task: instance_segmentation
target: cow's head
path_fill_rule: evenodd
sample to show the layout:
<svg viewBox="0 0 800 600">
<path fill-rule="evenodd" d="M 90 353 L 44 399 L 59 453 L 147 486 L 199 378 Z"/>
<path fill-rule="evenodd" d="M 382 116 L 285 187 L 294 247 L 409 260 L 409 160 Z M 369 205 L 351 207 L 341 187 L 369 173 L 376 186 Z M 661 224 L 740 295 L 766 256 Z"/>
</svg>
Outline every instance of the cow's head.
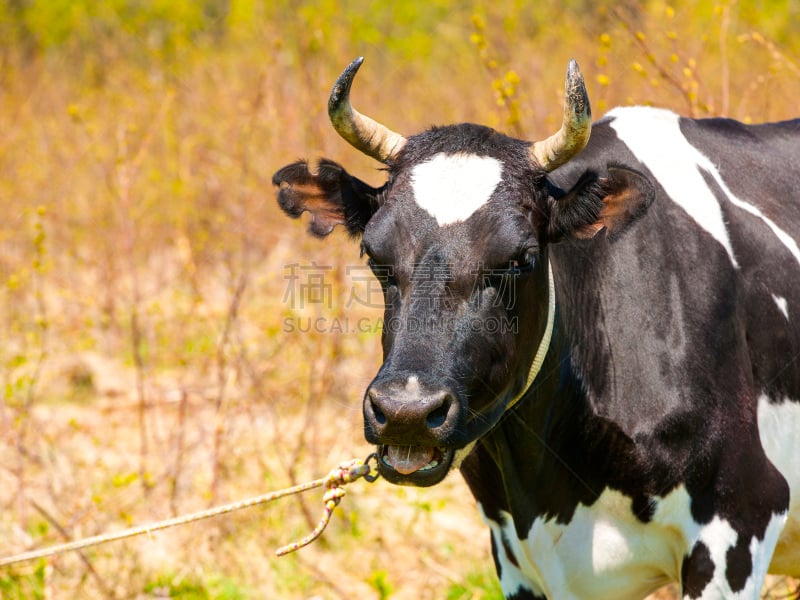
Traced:
<svg viewBox="0 0 800 600">
<path fill-rule="evenodd" d="M 552 278 L 549 274 L 548 246 L 567 238 L 587 238 L 619 231 L 646 205 L 645 183 L 637 173 L 612 167 L 602 173 L 586 172 L 571 190 L 560 190 L 549 181 L 548 173 L 571 159 L 587 145 L 591 127 L 590 107 L 581 73 L 573 60 L 567 72 L 563 125 L 555 135 L 535 144 L 511 138 L 483 126 L 465 124 L 434 128 L 408 139 L 352 109 L 349 98 L 351 84 L 362 60 L 357 59 L 341 74 L 330 95 L 329 112 L 335 128 L 352 145 L 388 166 L 388 181 L 376 189 L 353 177 L 335 163 L 323 159 L 313 174 L 304 161 L 286 166 L 273 175 L 281 208 L 292 217 L 310 212 L 310 232 L 323 238 L 341 223 L 354 236 L 361 236 L 361 250 L 384 289 L 385 315 L 382 337 L 384 362 L 365 394 L 363 408 L 366 439 L 379 446 L 381 474 L 390 482 L 420 485 L 434 485 L 497 423 L 510 403 L 524 392 L 532 365 L 552 324 Z"/>
</svg>

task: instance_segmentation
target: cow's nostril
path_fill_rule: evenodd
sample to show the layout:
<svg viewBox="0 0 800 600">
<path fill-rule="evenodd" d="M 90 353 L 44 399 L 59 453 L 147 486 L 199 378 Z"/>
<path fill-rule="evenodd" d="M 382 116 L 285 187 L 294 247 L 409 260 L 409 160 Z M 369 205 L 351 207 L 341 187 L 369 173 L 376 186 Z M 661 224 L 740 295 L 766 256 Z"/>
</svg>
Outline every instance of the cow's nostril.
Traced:
<svg viewBox="0 0 800 600">
<path fill-rule="evenodd" d="M 377 398 L 376 394 L 370 390 L 368 394 L 369 402 L 375 422 L 379 425 L 385 425 L 387 421 L 387 418 L 385 414 L 378 405 Z"/>
<path fill-rule="evenodd" d="M 451 404 L 451 399 L 448 395 L 442 401 L 441 405 L 427 415 L 426 422 L 429 428 L 433 429 L 441 426 L 446 422 Z"/>
<path fill-rule="evenodd" d="M 386 415 L 382 412 L 378 406 L 373 403 L 372 407 L 373 409 L 373 413 L 376 422 L 380 425 L 385 425 L 387 421 Z"/>
</svg>

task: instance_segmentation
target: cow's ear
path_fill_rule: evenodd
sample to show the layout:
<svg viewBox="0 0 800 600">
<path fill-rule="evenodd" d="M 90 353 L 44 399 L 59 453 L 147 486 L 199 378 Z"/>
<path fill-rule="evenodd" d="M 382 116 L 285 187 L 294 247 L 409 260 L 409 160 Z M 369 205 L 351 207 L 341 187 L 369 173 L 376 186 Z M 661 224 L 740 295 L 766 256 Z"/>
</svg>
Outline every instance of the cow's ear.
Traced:
<svg viewBox="0 0 800 600">
<path fill-rule="evenodd" d="M 608 167 L 606 177 L 601 177 L 594 173 L 587 172 L 571 190 L 559 197 L 550 197 L 550 216 L 548 230 L 548 237 L 551 242 L 556 242 L 568 237 L 582 239 L 592 238 L 602 232 L 612 238 L 622 233 L 631 223 L 644 214 L 653 200 L 655 193 L 653 186 L 645 176 L 635 171 L 620 167 Z"/>
<path fill-rule="evenodd" d="M 318 237 L 325 237 L 338 225 L 344 225 L 351 236 L 360 235 L 371 217 L 379 207 L 380 190 L 372 187 L 350 175 L 337 163 L 321 158 L 316 174 L 311 172 L 306 161 L 299 161 L 278 170 L 273 176 L 273 184 L 279 187 L 278 194 L 278 203 L 285 213 L 293 218 L 297 218 L 307 211 L 311 214 L 309 232 Z"/>
</svg>

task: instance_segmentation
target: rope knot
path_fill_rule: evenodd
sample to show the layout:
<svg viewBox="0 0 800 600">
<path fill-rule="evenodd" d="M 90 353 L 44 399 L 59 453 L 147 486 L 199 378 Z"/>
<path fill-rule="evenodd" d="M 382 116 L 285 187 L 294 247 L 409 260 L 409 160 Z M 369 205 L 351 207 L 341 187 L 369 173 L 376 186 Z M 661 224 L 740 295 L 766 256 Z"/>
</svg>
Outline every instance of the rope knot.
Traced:
<svg viewBox="0 0 800 600">
<path fill-rule="evenodd" d="M 332 508 L 338 505 L 346 493 L 344 489 L 338 486 L 332 488 L 325 492 L 323 496 L 323 503 L 328 507 Z"/>
<path fill-rule="evenodd" d="M 328 488 L 323 496 L 324 509 L 323 514 L 318 524 L 313 531 L 299 541 L 284 546 L 275 551 L 278 557 L 298 550 L 316 540 L 323 532 L 327 526 L 334 510 L 339 504 L 345 495 L 345 491 L 341 486 L 351 483 L 362 477 L 369 482 L 374 482 L 378 476 L 376 467 L 375 475 L 371 474 L 373 470 L 369 463 L 373 460 L 377 461 L 377 455 L 373 453 L 364 460 L 355 459 L 339 465 L 335 468 L 324 478 L 325 486 Z"/>
</svg>

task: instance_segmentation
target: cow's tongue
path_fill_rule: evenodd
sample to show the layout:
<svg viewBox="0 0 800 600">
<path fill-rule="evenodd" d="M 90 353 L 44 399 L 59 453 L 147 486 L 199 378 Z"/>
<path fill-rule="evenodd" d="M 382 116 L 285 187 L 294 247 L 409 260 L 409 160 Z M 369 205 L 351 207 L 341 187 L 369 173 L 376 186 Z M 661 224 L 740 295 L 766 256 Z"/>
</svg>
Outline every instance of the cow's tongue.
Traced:
<svg viewBox="0 0 800 600">
<path fill-rule="evenodd" d="M 433 460 L 435 448 L 431 447 L 409 446 L 388 446 L 386 453 L 387 462 L 398 472 L 404 475 L 414 473 L 427 465 Z"/>
</svg>

